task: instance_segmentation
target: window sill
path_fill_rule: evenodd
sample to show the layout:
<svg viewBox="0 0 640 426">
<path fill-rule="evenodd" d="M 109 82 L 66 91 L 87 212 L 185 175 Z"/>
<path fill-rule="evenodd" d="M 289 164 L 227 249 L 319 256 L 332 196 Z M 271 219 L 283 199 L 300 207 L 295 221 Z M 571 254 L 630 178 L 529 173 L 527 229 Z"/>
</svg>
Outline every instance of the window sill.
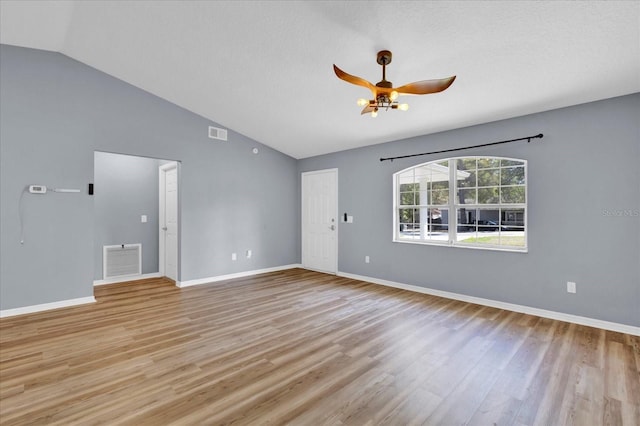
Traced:
<svg viewBox="0 0 640 426">
<path fill-rule="evenodd" d="M 413 240 L 393 239 L 394 243 L 410 244 L 414 245 L 433 246 L 470 249 L 489 251 L 507 252 L 524 253 L 528 253 L 528 247 L 516 248 L 508 247 L 486 246 L 478 246 L 467 244 L 462 244 L 458 243 L 452 244 L 448 242 L 439 242 L 417 241 Z"/>
</svg>

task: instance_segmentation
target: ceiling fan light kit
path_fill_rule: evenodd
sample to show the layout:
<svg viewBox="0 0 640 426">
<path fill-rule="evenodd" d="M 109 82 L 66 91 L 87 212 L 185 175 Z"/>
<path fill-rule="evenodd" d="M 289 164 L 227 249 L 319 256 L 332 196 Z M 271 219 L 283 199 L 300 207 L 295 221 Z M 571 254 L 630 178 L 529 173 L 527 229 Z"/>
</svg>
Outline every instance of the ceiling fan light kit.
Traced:
<svg viewBox="0 0 640 426">
<path fill-rule="evenodd" d="M 352 84 L 368 88 L 373 93 L 373 99 L 369 100 L 362 98 L 357 101 L 358 105 L 364 107 L 360 114 L 371 114 L 371 117 L 376 117 L 379 109 L 398 109 L 402 111 L 408 111 L 409 105 L 405 103 L 398 103 L 397 98 L 402 94 L 413 94 L 418 95 L 436 93 L 446 90 L 455 80 L 456 76 L 441 79 L 429 80 L 424 80 L 408 84 L 395 88 L 391 82 L 386 80 L 386 66 L 390 64 L 392 59 L 392 53 L 387 50 L 383 50 L 377 53 L 377 63 L 382 66 L 382 80 L 375 84 L 375 85 L 364 79 L 347 73 L 343 71 L 334 64 L 334 71 L 338 78 Z"/>
</svg>

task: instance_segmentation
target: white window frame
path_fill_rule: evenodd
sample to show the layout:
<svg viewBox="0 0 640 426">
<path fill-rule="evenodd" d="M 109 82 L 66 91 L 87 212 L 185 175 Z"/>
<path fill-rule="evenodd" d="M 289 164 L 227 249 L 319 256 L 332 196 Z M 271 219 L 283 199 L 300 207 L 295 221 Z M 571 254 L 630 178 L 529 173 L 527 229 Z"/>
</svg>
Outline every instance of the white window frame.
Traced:
<svg viewBox="0 0 640 426">
<path fill-rule="evenodd" d="M 516 158 L 492 156 L 480 156 L 476 155 L 444 158 L 414 165 L 399 171 L 393 174 L 393 242 L 412 244 L 468 248 L 486 250 L 516 252 L 524 253 L 528 252 L 528 202 L 529 198 L 528 181 L 528 164 L 527 160 Z M 444 241 L 401 238 L 399 212 L 402 207 L 400 203 L 399 179 L 400 175 L 414 169 L 430 164 L 436 164 L 445 161 L 449 161 L 449 197 L 448 204 L 444 208 L 448 209 L 448 240 Z M 479 159 L 483 158 L 522 162 L 524 169 L 525 202 L 514 204 L 482 204 L 478 203 L 474 204 L 462 205 L 457 202 L 458 183 L 456 178 L 457 168 L 457 161 L 463 159 Z M 462 206 L 472 209 L 488 209 L 501 211 L 512 209 L 524 209 L 523 221 L 524 225 L 524 246 L 493 245 L 474 243 L 466 243 L 462 241 L 457 241 L 458 225 L 458 218 L 457 209 Z M 499 229 L 504 225 L 499 224 Z M 456 167 L 451 167 L 452 163 Z"/>
</svg>

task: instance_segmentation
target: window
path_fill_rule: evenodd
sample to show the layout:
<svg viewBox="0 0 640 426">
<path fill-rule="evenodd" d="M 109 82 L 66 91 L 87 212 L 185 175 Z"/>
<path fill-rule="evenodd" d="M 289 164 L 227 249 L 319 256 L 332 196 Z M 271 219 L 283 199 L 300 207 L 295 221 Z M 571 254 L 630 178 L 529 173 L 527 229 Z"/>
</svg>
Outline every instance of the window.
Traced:
<svg viewBox="0 0 640 426">
<path fill-rule="evenodd" d="M 520 251 L 527 251 L 526 219 L 526 188 L 527 164 L 525 160 L 495 157 L 458 157 L 421 164 L 394 174 L 394 241 Z"/>
</svg>

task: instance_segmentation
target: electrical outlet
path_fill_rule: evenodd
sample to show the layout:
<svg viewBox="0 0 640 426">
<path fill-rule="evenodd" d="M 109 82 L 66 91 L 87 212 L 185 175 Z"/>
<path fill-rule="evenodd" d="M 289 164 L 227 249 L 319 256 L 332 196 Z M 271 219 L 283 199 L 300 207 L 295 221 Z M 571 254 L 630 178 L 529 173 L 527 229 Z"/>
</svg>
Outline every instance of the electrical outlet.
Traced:
<svg viewBox="0 0 640 426">
<path fill-rule="evenodd" d="M 370 263 L 370 258 L 369 256 L 365 256 L 365 263 Z"/>
<path fill-rule="evenodd" d="M 141 215 L 141 223 L 147 223 L 148 221 L 147 215 Z"/>
<path fill-rule="evenodd" d="M 246 251 L 246 258 L 249 259 L 252 257 L 252 252 L 250 249 Z"/>
<path fill-rule="evenodd" d="M 576 293 L 576 283 L 574 282 L 569 282 L 571 281 L 567 282 L 567 292 L 570 293 Z"/>
<path fill-rule="evenodd" d="M 232 253 L 231 255 L 231 259 L 232 261 L 236 261 L 237 259 L 237 255 L 236 253 Z"/>
</svg>

